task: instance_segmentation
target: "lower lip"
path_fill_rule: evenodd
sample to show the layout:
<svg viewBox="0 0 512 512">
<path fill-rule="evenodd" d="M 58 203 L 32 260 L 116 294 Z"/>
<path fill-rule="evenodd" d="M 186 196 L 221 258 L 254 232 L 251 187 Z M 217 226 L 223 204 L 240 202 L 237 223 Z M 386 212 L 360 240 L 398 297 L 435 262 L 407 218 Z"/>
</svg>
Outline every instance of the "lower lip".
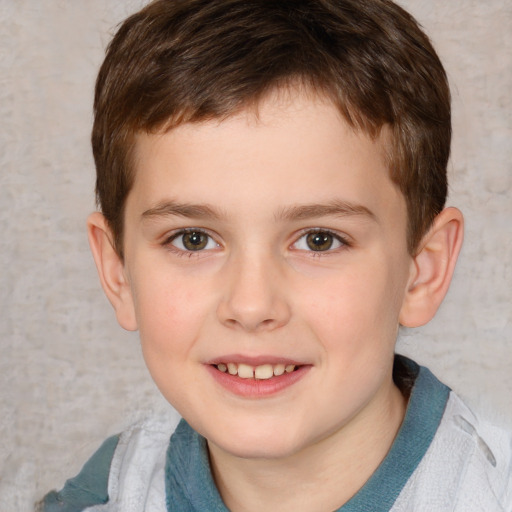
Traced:
<svg viewBox="0 0 512 512">
<path fill-rule="evenodd" d="M 236 395 L 248 398 L 263 398 L 269 396 L 275 395 L 296 383 L 304 377 L 311 367 L 308 365 L 301 366 L 292 372 L 266 379 L 257 379 L 253 378 L 247 379 L 243 379 L 235 375 L 232 375 L 226 372 L 222 372 L 212 365 L 206 365 L 207 369 L 215 380 L 224 388 Z"/>
</svg>

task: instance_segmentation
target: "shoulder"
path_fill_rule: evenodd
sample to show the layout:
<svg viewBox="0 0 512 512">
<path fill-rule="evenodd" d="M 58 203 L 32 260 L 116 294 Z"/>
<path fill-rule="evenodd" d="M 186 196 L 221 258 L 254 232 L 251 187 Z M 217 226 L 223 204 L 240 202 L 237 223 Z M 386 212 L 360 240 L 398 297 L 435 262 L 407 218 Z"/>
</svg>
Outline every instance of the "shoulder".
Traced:
<svg viewBox="0 0 512 512">
<path fill-rule="evenodd" d="M 116 435 L 107 439 L 91 457 L 86 463 L 78 475 L 66 481 L 64 488 L 59 492 L 53 491 L 46 495 L 42 502 L 39 504 L 37 510 L 43 512 L 55 512 L 59 511 L 72 512 L 76 512 L 84 510 L 91 506 L 104 504 L 109 501 L 108 490 L 108 481 L 111 463 L 117 446 L 119 442 L 120 436 Z"/>
<path fill-rule="evenodd" d="M 440 426 L 439 449 L 445 449 L 454 452 L 460 447 L 461 459 L 457 464 L 460 469 L 459 482 L 460 491 L 457 500 L 458 510 L 504 510 L 508 512 L 512 512 L 512 431 L 496 425 L 472 411 L 456 394 L 452 392 L 448 403 L 443 421 Z"/>
<path fill-rule="evenodd" d="M 122 433 L 108 438 L 85 464 L 79 474 L 66 482 L 62 490 L 49 493 L 38 506 L 37 512 L 69 512 L 122 510 L 128 512 L 137 512 L 145 510 L 165 511 L 165 490 L 164 479 L 166 450 L 177 420 L 166 415 L 145 420 L 134 425 Z"/>
<path fill-rule="evenodd" d="M 497 511 L 512 512 L 512 432 L 497 426 L 473 413 L 455 393 L 451 392 L 448 399 L 443 416 L 433 440 L 423 459 L 398 500 L 396 510 L 447 510 L 459 512 L 480 512 Z M 400 509 L 400 502 L 406 507 Z"/>
</svg>

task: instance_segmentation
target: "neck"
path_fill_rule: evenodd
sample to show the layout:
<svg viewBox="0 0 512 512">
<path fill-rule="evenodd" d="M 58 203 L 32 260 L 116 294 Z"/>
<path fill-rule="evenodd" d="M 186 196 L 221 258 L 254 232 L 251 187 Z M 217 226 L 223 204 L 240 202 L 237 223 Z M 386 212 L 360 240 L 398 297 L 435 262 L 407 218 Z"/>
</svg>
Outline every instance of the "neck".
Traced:
<svg viewBox="0 0 512 512">
<path fill-rule="evenodd" d="M 369 405 L 340 429 L 324 439 L 285 458 L 273 459 L 243 459 L 224 452 L 221 448 L 209 443 L 210 455 L 213 475 L 223 500 L 231 512 L 253 512 L 272 509 L 284 512 L 300 510 L 304 512 L 320 512 L 337 509 L 347 502 L 366 482 L 386 456 L 395 438 L 405 414 L 406 401 L 394 383 L 386 392 L 388 396 L 383 400 L 381 396 L 376 407 Z"/>
</svg>

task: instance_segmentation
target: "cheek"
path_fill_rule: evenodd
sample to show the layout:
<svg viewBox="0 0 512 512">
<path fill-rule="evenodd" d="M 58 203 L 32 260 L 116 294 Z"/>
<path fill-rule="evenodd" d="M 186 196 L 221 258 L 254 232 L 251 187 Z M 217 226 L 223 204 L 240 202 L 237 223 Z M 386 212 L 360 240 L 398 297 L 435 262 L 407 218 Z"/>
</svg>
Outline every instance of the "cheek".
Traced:
<svg viewBox="0 0 512 512">
<path fill-rule="evenodd" d="M 191 349 L 201 330 L 209 313 L 208 298 L 209 294 L 205 288 L 204 284 L 181 276 L 169 277 L 165 280 L 158 276 L 147 275 L 145 279 L 139 281 L 139 286 L 135 293 L 135 307 L 143 352 L 149 356 L 172 355 L 178 357 L 187 353 Z"/>
<path fill-rule="evenodd" d="M 165 398 L 183 414 L 187 413 L 187 404 L 182 402 L 187 396 L 182 387 L 192 385 L 190 380 L 194 373 L 193 369 L 198 360 L 194 351 L 198 345 L 197 341 L 203 337 L 204 328 L 208 321 L 209 308 L 205 301 L 208 294 L 198 286 L 191 286 L 190 280 L 177 278 L 164 281 L 161 279 L 153 280 L 147 275 L 137 290 L 136 311 L 139 318 L 139 332 L 143 357 L 147 367 L 155 383 Z"/>
<path fill-rule="evenodd" d="M 324 345 L 329 345 L 329 350 L 341 350 L 348 354 L 359 351 L 366 347 L 373 348 L 378 344 L 389 351 L 389 346 L 394 344 L 398 328 L 398 318 L 401 301 L 401 284 L 394 279 L 392 271 L 385 272 L 379 271 L 369 272 L 370 265 L 359 268 L 350 272 L 334 274 L 323 283 L 310 283 L 308 291 L 304 290 L 296 295 L 308 298 L 300 304 L 308 323 L 316 333 Z"/>
</svg>

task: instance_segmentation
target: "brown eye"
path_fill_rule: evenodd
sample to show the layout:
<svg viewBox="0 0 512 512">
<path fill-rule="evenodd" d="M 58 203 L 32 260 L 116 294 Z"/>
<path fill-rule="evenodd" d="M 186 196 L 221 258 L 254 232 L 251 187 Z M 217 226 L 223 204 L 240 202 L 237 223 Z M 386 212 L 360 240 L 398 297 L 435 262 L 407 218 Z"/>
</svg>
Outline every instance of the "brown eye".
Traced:
<svg viewBox="0 0 512 512">
<path fill-rule="evenodd" d="M 200 230 L 190 229 L 192 230 L 184 230 L 177 233 L 166 243 L 171 245 L 180 251 L 187 252 L 195 252 L 214 249 L 220 247 L 213 238 L 205 232 Z"/>
<path fill-rule="evenodd" d="M 330 253 L 335 251 L 344 247 L 350 247 L 351 245 L 343 235 L 326 229 L 317 228 L 303 234 L 292 246 L 294 249 L 302 251 L 320 253 Z"/>
<path fill-rule="evenodd" d="M 325 232 L 316 232 L 310 233 L 306 236 L 306 243 L 309 249 L 313 251 L 326 251 L 332 248 L 334 242 L 334 238 L 332 234 Z"/>
<path fill-rule="evenodd" d="M 192 231 L 192 232 L 186 233 L 182 235 L 182 242 L 185 249 L 191 251 L 196 251 L 204 249 L 208 245 L 209 237 L 205 233 Z"/>
</svg>

